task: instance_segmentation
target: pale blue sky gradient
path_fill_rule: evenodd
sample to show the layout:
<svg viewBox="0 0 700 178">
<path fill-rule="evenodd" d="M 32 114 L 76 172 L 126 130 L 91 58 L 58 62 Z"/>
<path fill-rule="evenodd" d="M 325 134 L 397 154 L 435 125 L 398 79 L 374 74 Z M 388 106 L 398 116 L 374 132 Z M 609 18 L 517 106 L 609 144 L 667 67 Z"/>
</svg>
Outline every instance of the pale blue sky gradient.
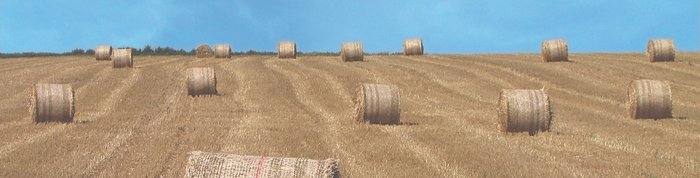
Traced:
<svg viewBox="0 0 700 178">
<path fill-rule="evenodd" d="M 146 45 L 191 49 L 202 43 L 230 43 L 236 51 L 256 50 L 261 51 L 274 51 L 278 40 L 294 40 L 301 51 L 337 51 L 343 41 L 363 41 L 366 52 L 399 52 L 404 38 L 423 37 L 426 53 L 493 53 L 538 52 L 541 40 L 557 38 L 567 39 L 571 52 L 641 52 L 645 50 L 647 40 L 654 38 L 671 38 L 675 40 L 677 48 L 682 51 L 700 51 L 700 1 L 696 0 L 303 0 L 208 0 L 204 1 L 182 0 L 114 0 L 110 1 L 90 0 L 0 0 L 0 52 L 64 52 L 76 48 L 90 49 L 100 44 L 110 44 L 116 47 L 126 46 L 139 47 Z"/>
</svg>

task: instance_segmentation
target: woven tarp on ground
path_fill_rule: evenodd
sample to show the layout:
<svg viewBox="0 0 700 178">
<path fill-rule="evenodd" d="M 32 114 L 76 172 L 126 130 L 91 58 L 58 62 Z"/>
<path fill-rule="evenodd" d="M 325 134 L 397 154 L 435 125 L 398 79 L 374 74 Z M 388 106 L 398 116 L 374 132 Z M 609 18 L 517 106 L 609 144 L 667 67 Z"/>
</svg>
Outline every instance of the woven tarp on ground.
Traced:
<svg viewBox="0 0 700 178">
<path fill-rule="evenodd" d="M 210 153 L 198 151 L 188 153 L 188 160 L 185 177 L 244 177 L 265 178 L 280 177 L 284 178 L 288 177 L 319 178 L 334 178 L 338 177 L 337 161 L 333 159 L 321 160 L 316 160 L 297 158 L 287 158 L 256 156 L 248 156 L 219 153 Z"/>
</svg>

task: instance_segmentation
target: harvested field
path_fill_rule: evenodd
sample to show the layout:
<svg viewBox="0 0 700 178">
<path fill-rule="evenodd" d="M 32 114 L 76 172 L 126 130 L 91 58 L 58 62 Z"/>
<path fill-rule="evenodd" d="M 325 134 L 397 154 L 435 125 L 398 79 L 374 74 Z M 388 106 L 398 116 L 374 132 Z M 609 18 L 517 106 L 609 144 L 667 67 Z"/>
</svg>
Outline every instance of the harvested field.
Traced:
<svg viewBox="0 0 700 178">
<path fill-rule="evenodd" d="M 700 118 L 700 53 L 676 52 L 675 62 L 651 63 L 645 53 L 615 54 L 568 54 L 569 62 L 543 63 L 541 54 L 525 54 L 390 56 L 365 55 L 364 62 L 340 63 L 337 56 L 297 56 L 297 60 L 278 59 L 274 56 L 238 56 L 229 60 L 214 60 L 183 56 L 134 57 L 134 67 L 129 70 L 112 69 L 112 63 L 96 61 L 94 56 L 79 56 L 0 59 L 0 106 L 0 177 L 184 177 L 189 153 L 195 151 L 281 158 L 300 158 L 316 160 L 337 159 L 340 175 L 344 177 L 659 177 L 700 177 Z M 531 136 L 526 133 L 502 133 L 498 128 L 498 99 L 502 89 L 543 89 L 549 98 L 552 115 L 551 131 Z M 401 125 L 360 124 L 355 121 L 354 97 L 363 83 L 376 83 L 396 86 L 401 96 L 400 113 Z M 630 119 L 628 113 L 628 89 L 630 82 L 639 79 L 670 81 L 673 89 L 673 119 Z M 56 122 L 35 124 L 27 106 L 36 83 L 53 83 L 70 84 L 75 93 L 75 115 L 71 124 Z M 217 97 L 189 97 L 187 91 L 187 68 L 212 66 L 217 74 Z"/>
</svg>

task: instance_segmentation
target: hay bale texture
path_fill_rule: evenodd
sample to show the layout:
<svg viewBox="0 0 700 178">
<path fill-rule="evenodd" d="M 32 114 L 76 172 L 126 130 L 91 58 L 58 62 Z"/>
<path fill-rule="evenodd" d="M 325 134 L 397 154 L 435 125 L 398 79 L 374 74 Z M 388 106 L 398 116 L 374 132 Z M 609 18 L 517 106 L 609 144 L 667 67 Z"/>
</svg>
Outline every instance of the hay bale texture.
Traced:
<svg viewBox="0 0 700 178">
<path fill-rule="evenodd" d="M 672 116 L 672 96 L 670 83 L 665 81 L 651 80 L 635 80 L 628 86 L 629 108 L 629 113 L 631 118 L 636 119 L 640 119 L 644 118 L 648 119 L 671 118 Z"/>
<path fill-rule="evenodd" d="M 35 122 L 50 122 L 54 121 L 59 122 L 72 122 L 75 111 L 75 104 L 74 92 L 69 84 L 36 84 L 30 105 L 30 111 Z"/>
<path fill-rule="evenodd" d="M 365 84 L 360 87 L 357 98 L 355 100 L 355 106 L 356 112 L 355 121 L 374 124 L 400 124 L 400 99 L 399 90 L 394 86 L 382 84 Z"/>
<path fill-rule="evenodd" d="M 230 58 L 232 53 L 232 49 L 230 45 L 228 44 L 217 44 L 215 47 L 215 58 Z"/>
<path fill-rule="evenodd" d="M 110 60 L 111 58 L 110 59 L 112 52 L 112 47 L 109 45 L 100 45 L 95 48 L 95 56 L 96 60 Z"/>
<path fill-rule="evenodd" d="M 316 160 L 297 158 L 268 157 L 264 156 L 249 156 L 218 153 L 210 153 L 198 151 L 189 152 L 185 173 L 185 177 L 199 178 L 218 177 L 233 177 L 278 178 L 335 178 L 339 177 L 338 166 L 338 161 L 334 159 Z"/>
<path fill-rule="evenodd" d="M 568 61 L 568 46 L 566 41 L 562 39 L 557 39 L 555 40 L 550 40 L 542 42 L 541 51 L 543 58 L 544 62 L 549 62 Z"/>
<path fill-rule="evenodd" d="M 673 40 L 669 39 L 656 39 L 654 40 L 650 40 L 648 43 L 647 54 L 648 58 L 649 56 L 650 62 L 661 62 L 666 61 L 671 62 L 675 60 L 675 46 Z"/>
<path fill-rule="evenodd" d="M 552 120 L 551 116 L 549 99 L 543 90 L 503 90 L 500 95 L 498 103 L 499 106 L 498 111 L 499 129 L 503 132 L 527 132 L 531 135 L 544 131 L 549 131 Z"/>
<path fill-rule="evenodd" d="M 351 61 L 363 61 L 363 57 L 364 53 L 363 50 L 363 46 L 361 42 L 346 42 L 341 45 L 341 51 L 340 53 L 342 61 L 346 62 Z"/>
<path fill-rule="evenodd" d="M 196 48 L 196 57 L 199 58 L 208 58 L 212 57 L 213 53 L 212 51 L 213 51 L 211 47 L 210 46 L 206 44 L 202 44 Z"/>
<path fill-rule="evenodd" d="M 187 82 L 188 94 L 192 96 L 211 95 L 215 95 L 218 93 L 216 88 L 217 82 L 215 73 L 213 68 L 207 67 L 203 68 L 199 67 L 200 68 L 192 68 L 188 69 Z"/>
<path fill-rule="evenodd" d="M 113 68 L 132 68 L 133 66 L 133 61 L 132 50 L 131 48 L 128 48 L 124 49 L 117 49 L 113 50 L 111 58 L 112 58 L 113 64 Z"/>
<path fill-rule="evenodd" d="M 423 51 L 424 52 L 422 39 L 418 38 L 413 38 L 415 39 L 406 39 L 403 45 L 404 49 L 404 55 L 423 55 Z"/>
<path fill-rule="evenodd" d="M 296 59 L 297 51 L 296 47 L 296 43 L 291 41 L 283 41 L 278 43 L 278 58 L 281 59 Z"/>
</svg>

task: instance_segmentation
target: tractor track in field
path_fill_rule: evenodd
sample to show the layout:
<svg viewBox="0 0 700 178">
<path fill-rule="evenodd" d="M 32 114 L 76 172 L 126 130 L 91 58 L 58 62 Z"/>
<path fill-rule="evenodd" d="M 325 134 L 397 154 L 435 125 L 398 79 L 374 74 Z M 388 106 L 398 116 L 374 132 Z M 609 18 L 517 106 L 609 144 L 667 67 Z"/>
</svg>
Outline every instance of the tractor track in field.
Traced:
<svg viewBox="0 0 700 178">
<path fill-rule="evenodd" d="M 578 154 L 586 154 L 575 147 L 567 147 L 563 150 L 559 148 L 552 146 L 546 151 L 552 151 L 556 150 L 565 151 L 571 151 L 578 152 Z M 492 76 L 487 72 L 484 73 L 479 73 L 478 78 L 493 79 L 499 78 Z M 555 142 L 553 143 L 547 143 L 549 144 L 553 144 L 561 146 L 562 145 L 576 145 L 581 143 L 573 142 Z M 499 84 L 503 84 L 505 88 L 510 88 L 517 85 L 504 81 L 502 82 L 499 82 Z M 406 63 L 401 63 L 391 61 L 393 62 L 384 62 L 386 63 L 390 63 L 393 65 L 401 66 L 410 64 Z M 482 109 L 488 109 L 495 108 L 495 96 L 493 102 L 489 102 L 494 106 L 490 106 L 486 108 L 479 108 Z M 581 130 L 574 128 L 566 128 L 569 129 L 573 129 L 574 132 L 581 133 Z M 478 117 L 487 118 L 491 118 L 492 116 L 485 115 L 481 115 Z M 429 60 L 418 60 L 410 59 L 416 62 L 424 62 Z M 408 71 L 422 70 L 414 67 Z M 489 133 L 486 131 L 481 131 L 480 134 Z M 499 90 L 493 90 L 496 95 Z M 477 130 L 479 129 L 471 128 L 468 130 Z M 415 73 L 425 73 L 423 72 L 412 72 Z M 578 173 L 573 175 L 583 175 Z M 440 65 L 443 66 L 448 66 L 446 65 Z M 411 66 L 416 66 L 415 64 Z M 436 69 L 432 71 L 437 71 Z M 404 59 L 406 58 L 401 58 Z M 469 124 L 464 124 L 467 125 Z"/>
<path fill-rule="evenodd" d="M 309 82 L 313 77 L 306 73 L 299 71 L 302 70 L 311 70 L 308 68 L 300 69 L 295 72 L 291 71 L 288 67 L 282 65 L 287 65 L 299 67 L 298 61 L 282 60 L 266 60 L 266 66 L 283 76 L 285 76 L 294 86 L 296 99 L 302 104 L 307 112 L 312 113 L 316 117 L 320 118 L 325 126 L 325 139 L 326 144 L 331 145 L 331 150 L 333 153 L 334 157 L 349 165 L 359 165 L 353 160 L 357 160 L 346 149 L 347 142 L 342 142 L 342 135 L 339 135 L 344 132 L 338 127 L 341 127 L 341 119 L 351 120 L 352 116 L 351 114 L 343 113 L 338 113 L 332 114 L 329 108 L 327 108 L 312 99 L 305 96 L 313 96 L 308 91 L 313 90 L 309 87 L 314 86 Z M 334 80 L 326 74 L 326 75 L 317 70 L 312 72 L 318 75 L 325 76 L 326 82 L 330 83 L 333 88 L 343 101 L 347 102 L 351 100 L 344 88 L 338 86 L 338 81 Z M 364 166 L 353 167 L 353 172 L 362 172 L 369 173 L 370 170 Z M 374 171 L 370 174 L 382 177 L 382 173 Z M 292 81 L 300 81 L 298 82 L 291 82 Z M 350 109 L 351 112 L 355 110 Z"/>
<path fill-rule="evenodd" d="M 70 127 L 65 124 L 45 124 L 50 126 L 45 131 L 25 136 L 21 139 L 17 140 L 17 141 L 6 144 L 0 147 L 0 160 L 6 156 L 10 153 L 17 149 L 17 147 L 28 144 L 31 144 L 37 141 L 45 138 L 55 133 L 63 130 Z M 20 124 L 15 123 L 15 124 L 9 123 L 12 125 L 18 126 L 32 124 L 30 116 L 27 116 L 19 120 Z M 63 71 L 56 75 L 50 77 L 62 76 L 60 75 L 65 74 L 71 73 L 75 70 L 82 69 L 89 66 L 83 66 L 81 67 L 74 67 Z M 74 90 L 80 92 L 84 87 L 89 85 L 84 84 L 76 89 Z M 22 94 L 27 94 L 31 92 L 29 91 L 25 92 L 20 93 Z M 48 77 L 40 80 L 41 81 L 48 80 Z M 98 78 L 92 78 L 92 80 L 96 80 Z"/>
<path fill-rule="evenodd" d="M 0 60 L 0 73 L 7 75 L 0 89 L 0 153 L 0 177 L 182 177 L 187 166 L 187 152 L 198 151 L 276 157 L 319 159 L 337 158 L 341 177 L 700 177 L 699 125 L 700 73 L 696 71 L 700 53 L 678 53 L 676 63 L 648 63 L 645 55 L 636 54 L 570 54 L 571 62 L 543 63 L 537 54 L 426 55 L 422 56 L 384 55 L 366 55 L 364 62 L 339 62 L 337 56 L 300 56 L 296 59 L 282 59 L 269 55 L 234 55 L 232 59 L 198 58 L 191 56 L 135 56 L 133 69 L 112 69 L 110 61 L 96 61 L 92 58 L 74 56 Z M 497 102 L 501 89 L 543 89 L 549 94 L 554 119 L 551 131 L 530 136 L 525 133 L 501 133 L 497 128 Z M 68 124 L 52 123 L 32 124 L 27 108 L 28 95 L 36 82 L 70 83 L 76 93 L 76 121 Z M 627 117 L 627 88 L 630 81 L 643 78 L 673 81 L 674 119 L 634 120 Z M 398 86 L 401 97 L 401 125 L 378 125 L 358 123 L 354 120 L 354 100 L 362 83 L 382 83 Z M 191 97 L 186 94 L 185 74 L 188 67 L 214 67 L 219 95 L 207 97 Z"/>
<path fill-rule="evenodd" d="M 508 142 L 502 138 L 502 135 L 482 128 L 470 126 L 469 124 L 451 117 L 445 117 L 449 123 L 453 123 L 462 127 L 457 129 L 457 130 L 465 135 L 477 136 L 475 139 L 483 139 L 493 141 L 499 141 L 497 146 L 491 146 L 494 148 L 503 147 L 507 147 L 511 150 L 517 150 L 522 153 L 544 163 L 552 162 L 558 160 L 556 157 L 545 152 L 532 148 L 523 149 L 525 145 L 516 143 Z M 557 162 L 558 165 L 565 167 L 570 176 L 582 175 L 581 171 L 577 169 L 572 165 L 565 162 Z M 380 76 L 388 76 L 380 72 L 380 71 L 384 72 L 389 70 L 383 71 L 379 69 L 369 68 L 364 68 L 370 66 L 363 66 L 358 68 L 366 72 L 363 73 L 376 73 L 383 74 Z M 482 111 L 474 110 L 469 114 L 484 118 L 494 118 Z M 402 100 L 413 103 L 426 103 L 424 102 L 419 102 L 420 99 L 413 97 L 409 95 Z M 434 157 L 435 153 L 423 152 L 422 158 L 425 159 L 429 157 Z M 394 69 L 402 72 L 400 76 L 410 76 L 410 72 L 403 69 Z M 394 80 L 391 82 L 389 79 L 380 78 L 376 79 L 384 83 L 398 83 Z M 432 79 L 425 77 L 412 77 L 415 78 L 422 78 L 423 82 L 430 83 Z M 414 146 L 411 150 L 417 151 L 426 149 Z M 443 108 L 436 107 L 432 109 L 440 111 L 448 111 Z M 376 59 L 374 60 L 370 60 L 367 62 L 378 62 L 386 59 Z M 415 140 L 405 140 L 409 143 L 417 143 Z M 393 134 L 398 137 L 399 132 Z M 515 159 L 525 159 L 523 158 L 512 158 Z M 453 94 L 459 94 L 452 91 Z M 519 146 L 519 150 L 515 148 Z M 404 93 L 402 96 L 406 96 Z"/>
<path fill-rule="evenodd" d="M 625 103 L 611 99 L 578 92 L 565 87 L 559 86 L 548 80 L 537 77 L 515 69 L 513 69 L 507 66 L 500 66 L 496 64 L 492 64 L 491 62 L 480 62 L 483 61 L 487 61 L 490 59 L 485 59 L 473 64 L 485 64 L 484 67 L 489 67 L 495 70 L 497 70 L 514 75 L 529 81 L 538 83 L 539 84 L 545 86 L 545 90 L 549 89 L 555 91 L 563 92 L 575 96 L 582 97 L 596 101 L 597 101 L 603 104 L 610 104 L 610 106 L 617 106 L 618 110 L 626 111 Z M 688 138 L 699 139 L 698 135 L 690 135 L 682 132 L 678 132 L 672 129 L 668 129 L 663 127 L 652 124 L 649 124 L 631 121 L 621 114 L 604 111 L 609 114 L 613 115 L 616 121 L 623 123 L 637 125 L 645 128 L 649 127 Z M 583 108 L 589 108 L 592 110 L 598 110 L 588 105 L 584 105 L 573 103 L 568 104 L 573 104 Z"/>
<path fill-rule="evenodd" d="M 606 57 L 606 59 L 611 60 L 620 61 L 618 62 L 633 63 L 639 65 L 643 65 L 643 66 L 659 68 L 669 71 L 686 75 L 690 75 L 695 77 L 700 78 L 700 73 L 699 73 L 695 70 L 685 70 L 681 68 L 675 68 L 668 65 L 677 65 L 682 63 L 680 62 L 658 62 L 652 63 L 647 61 L 637 60 L 629 60 L 629 58 L 621 59 L 614 57 L 609 57 L 609 55 L 598 55 L 601 57 Z M 633 55 L 631 56 L 625 56 L 628 57 L 634 57 L 637 55 Z"/>
<path fill-rule="evenodd" d="M 643 75 L 637 74 L 633 72 L 626 72 L 628 71 L 632 71 L 625 67 L 624 70 L 621 70 L 619 65 L 605 63 L 600 61 L 609 59 L 609 58 L 590 56 L 583 56 L 579 58 L 588 59 L 585 63 L 583 61 L 581 65 L 588 66 L 592 68 L 603 68 L 612 73 L 611 75 L 617 77 L 607 77 L 609 78 L 598 77 L 598 79 L 603 80 L 609 81 L 616 78 L 621 78 L 618 76 L 630 77 L 634 79 L 655 79 L 654 77 L 650 77 L 649 74 Z M 681 87 L 687 89 L 696 93 L 696 94 L 700 93 L 700 88 L 696 86 L 700 83 L 688 83 L 693 80 L 670 80 L 673 81 L 673 87 Z M 686 105 L 689 107 L 694 107 L 700 110 L 700 104 L 692 102 L 686 101 L 679 104 Z M 655 65 L 650 64 L 646 65 L 641 65 L 647 67 L 655 67 L 665 65 L 663 64 L 659 64 Z M 625 88 L 629 81 L 628 81 L 623 83 Z M 625 62 L 620 60 L 616 60 L 616 62 Z"/>
<path fill-rule="evenodd" d="M 218 152 L 222 148 L 221 139 L 229 132 L 231 127 L 238 124 L 236 120 L 226 117 L 222 117 L 222 113 L 234 113 L 238 112 L 237 105 L 240 103 L 231 102 L 231 97 L 235 97 L 230 91 L 233 89 L 237 89 L 240 82 L 234 80 L 232 74 L 223 74 L 224 69 L 223 65 L 232 61 L 226 60 L 221 61 L 198 61 L 194 64 L 199 67 L 213 67 L 217 75 L 217 87 L 218 93 L 216 96 L 194 97 L 186 96 L 184 100 L 185 104 L 179 116 L 175 116 L 180 120 L 171 121 L 169 128 L 175 130 L 174 137 L 170 144 L 175 148 L 164 157 L 163 165 L 159 167 L 154 175 L 161 177 L 177 177 L 181 175 L 186 166 L 188 152 L 193 150 Z M 192 141 L 198 138 L 206 138 L 197 143 Z M 201 128 L 207 128 L 206 132 L 197 132 Z M 187 67 L 196 67 L 191 65 Z M 202 122 L 208 121 L 212 123 Z"/>
<path fill-rule="evenodd" d="M 7 144 L 0 148 L 0 160 L 6 156 L 10 153 L 17 149 L 17 147 L 24 145 L 32 144 L 38 141 L 55 134 L 61 131 L 65 131 L 66 129 L 75 128 L 67 124 L 45 124 L 51 126 L 44 131 L 38 133 L 27 136 L 17 141 Z M 100 106 L 105 109 L 91 116 L 96 117 L 101 117 L 105 114 L 111 111 L 112 106 L 114 105 L 114 100 L 112 96 L 106 100 L 108 104 L 104 105 L 101 104 Z M 92 120 L 90 120 L 80 116 L 76 115 L 75 121 L 80 122 L 88 122 Z M 121 95 L 123 90 L 121 88 L 116 90 L 116 92 L 111 96 Z M 129 82 L 124 86 L 131 86 L 128 84 L 133 84 L 133 82 Z M 134 78 L 139 74 L 137 73 L 131 76 Z M 133 81 L 132 79 L 127 81 Z M 31 119 L 27 118 L 25 119 Z"/>
<path fill-rule="evenodd" d="M 8 80 L 5 84 L 13 87 L 2 88 L 0 91 L 4 94 L 13 94 L 5 97 L 0 101 L 0 103 L 6 103 L 8 99 L 11 99 L 17 96 L 21 93 L 24 94 L 28 91 L 27 87 L 33 87 L 35 83 L 31 82 L 38 81 L 42 81 L 48 78 L 56 77 L 56 73 L 45 72 L 37 74 L 35 70 L 39 70 L 43 71 L 52 70 L 47 67 L 58 68 L 63 68 L 59 66 L 48 66 L 45 68 L 30 68 L 26 69 L 22 72 L 16 73 L 10 75 L 6 75 L 2 78 Z M 84 62 L 86 61 L 76 61 L 78 62 L 65 63 L 62 65 L 70 65 L 67 70 L 72 70 L 78 68 L 82 68 L 96 66 L 100 64 L 93 64 L 77 66 L 72 65 L 73 63 Z M 16 79 L 22 77 L 23 80 L 18 80 Z M 22 92 L 18 91 L 22 89 L 26 89 Z M 31 73 L 35 73 L 32 75 L 27 75 Z M 30 76 L 26 78 L 22 76 Z M 61 70 L 56 72 L 62 72 Z"/>
<path fill-rule="evenodd" d="M 392 136 L 391 138 L 396 139 L 401 143 L 404 150 L 411 151 L 419 159 L 423 162 L 429 165 L 431 169 L 435 170 L 443 176 L 449 177 L 450 176 L 457 176 L 461 174 L 457 172 L 460 169 L 454 166 L 446 164 L 439 160 L 434 155 L 430 154 L 430 149 L 422 146 L 409 146 L 412 145 L 419 145 L 418 143 L 408 136 L 400 134 L 397 130 L 406 129 L 401 126 L 392 126 L 388 127 L 382 127 L 379 131 Z M 302 64 L 297 64 L 302 70 L 309 71 L 323 78 L 324 82 L 328 83 L 337 96 L 341 97 L 343 101 L 348 102 L 346 105 L 353 106 L 355 105 L 351 101 L 355 93 L 350 91 L 357 88 L 345 88 L 340 80 L 339 82 L 338 76 L 332 75 L 333 72 L 324 71 L 313 67 L 306 66 Z M 354 110 L 351 110 L 344 115 L 351 121 L 354 116 Z M 340 66 L 335 66 L 336 68 L 340 68 Z M 354 125 L 359 123 L 350 123 Z M 372 175 L 380 175 L 378 174 L 369 174 Z M 353 164 L 352 162 L 347 164 Z"/>
<path fill-rule="evenodd" d="M 56 64 L 66 63 L 65 62 L 65 61 L 60 60 L 56 60 L 52 61 L 51 60 L 47 61 L 44 61 L 36 63 L 34 62 L 36 61 L 29 61 L 21 63 L 8 65 L 3 65 L 0 69 L 0 74 L 17 71 L 22 70 L 26 70 L 36 68 L 46 67 L 50 67 Z M 72 60 L 71 63 L 74 63 L 81 62 L 84 60 Z"/>
<path fill-rule="evenodd" d="M 612 120 L 618 123 L 625 125 L 635 125 L 639 128 L 650 128 L 661 131 L 676 135 L 685 137 L 691 139 L 697 139 L 696 135 L 676 131 L 672 129 L 668 129 L 661 126 L 657 126 L 653 124 L 642 123 L 630 120 L 625 117 L 625 116 L 612 113 L 605 111 L 601 111 L 595 108 L 585 105 L 578 104 L 564 100 L 555 101 L 555 103 L 562 104 L 570 108 L 585 108 L 587 113 L 595 114 L 601 116 L 613 116 L 613 118 L 621 118 Z M 653 149 L 644 149 L 627 146 L 623 149 L 618 146 L 613 145 L 631 145 L 631 144 L 619 141 L 609 141 L 602 137 L 599 137 L 592 141 L 596 143 L 618 143 L 616 144 L 600 144 L 600 145 L 619 150 L 624 150 L 630 153 L 638 154 L 641 152 L 631 151 L 628 150 L 648 150 L 644 152 L 649 154 L 649 150 L 655 150 Z M 690 160 L 676 155 L 678 154 L 665 153 L 656 149 L 655 153 L 660 154 L 667 155 L 666 157 L 678 158 L 678 160 L 688 168 L 696 168 L 694 161 Z M 516 75 L 523 79 L 533 81 L 538 81 L 531 79 L 531 76 L 521 73 L 521 75 Z M 496 69 L 500 69 L 508 71 L 507 67 L 502 66 L 501 68 L 493 68 Z M 570 127 L 566 127 L 566 129 L 570 129 L 577 130 L 577 129 Z M 577 134 L 586 134 L 580 131 L 577 131 Z M 484 60 L 490 60 L 489 58 Z"/>
<path fill-rule="evenodd" d="M 28 95 L 33 95 L 32 91 L 33 87 L 30 87 L 21 92 L 18 92 L 14 95 L 9 98 L 6 98 L 0 101 L 0 103 L 5 103 L 9 102 L 16 103 L 23 103 L 18 101 L 21 99 L 25 99 L 27 104 L 31 105 L 27 99 Z M 25 116 L 18 120 L 13 120 L 9 121 L 5 120 L 0 124 L 0 132 L 4 129 L 32 123 L 33 122 L 31 116 Z M 80 94 L 79 92 L 83 91 L 83 89 L 93 84 L 98 82 L 98 79 L 102 78 L 107 69 L 105 68 L 96 73 L 94 77 L 89 82 L 84 85 L 79 87 L 74 90 L 76 96 Z M 55 77 L 54 75 L 50 76 L 40 76 L 43 78 L 37 81 L 43 81 L 48 78 Z M 83 67 L 89 67 L 87 66 L 80 66 Z"/>
<path fill-rule="evenodd" d="M 511 75 L 520 77 L 539 84 L 541 86 L 546 90 L 552 90 L 576 96 L 587 98 L 605 104 L 622 108 L 624 107 L 620 102 L 612 99 L 593 95 L 584 93 L 567 88 L 568 87 L 561 86 L 549 80 L 529 74 L 525 72 L 514 69 L 510 67 L 504 66 L 500 66 L 491 62 L 487 62 L 489 57 L 479 57 L 481 60 L 476 61 L 472 64 L 478 65 L 480 67 L 489 68 L 493 70 L 498 70 L 502 72 L 511 74 Z"/>
<path fill-rule="evenodd" d="M 34 84 L 39 83 L 46 83 L 49 81 L 54 81 L 61 76 L 65 76 L 67 74 L 74 74 L 74 70 L 75 71 L 91 72 L 85 69 L 97 66 L 96 64 L 86 65 L 76 66 L 70 67 L 60 72 L 51 74 L 41 75 L 34 75 L 36 76 L 31 78 L 29 86 L 17 87 L 25 89 L 20 92 L 14 91 L 5 92 L 12 93 L 16 93 L 8 97 L 1 100 L 0 99 L 0 103 L 14 103 L 16 107 L 16 105 L 22 106 L 29 105 L 29 98 L 32 94 L 32 89 L 34 89 Z M 17 120 L 11 120 L 3 119 L 2 123 L 0 123 L 0 131 L 9 126 L 2 126 L 6 124 L 13 125 L 19 125 L 26 122 L 26 124 L 31 123 L 31 119 L 29 115 L 24 117 L 19 116 Z M 78 89 L 84 88 L 83 86 L 91 84 L 89 83 L 78 83 L 82 86 L 78 86 L 78 88 L 74 88 L 74 91 L 81 91 Z M 8 110 L 5 109 L 12 109 L 14 108 L 1 107 L 0 111 L 7 114 Z M 57 82 L 60 83 L 71 83 L 66 80 L 60 80 L 64 82 Z M 29 112 L 22 112 L 22 114 L 29 114 Z M 101 72 L 96 72 L 96 75 L 100 73 Z M 51 83 L 58 83 L 56 82 L 48 82 Z M 24 99 L 24 102 L 19 100 Z"/>
<path fill-rule="evenodd" d="M 0 68 L 1 69 L 9 67 L 12 67 L 16 65 L 22 65 L 39 61 L 46 61 L 46 58 L 36 57 L 32 58 L 4 58 L 0 59 Z"/>
<path fill-rule="evenodd" d="M 171 81 L 166 84 L 166 89 L 161 91 L 163 93 L 158 93 L 163 99 L 163 104 L 153 108 L 157 111 L 154 116 L 146 116 L 141 118 L 137 118 L 136 122 L 133 127 L 123 132 L 119 133 L 110 141 L 102 147 L 106 150 L 103 155 L 95 155 L 88 163 L 84 177 L 92 177 L 99 173 L 104 172 L 104 168 L 103 163 L 116 158 L 130 151 L 130 147 L 125 145 L 128 143 L 134 143 L 136 139 L 145 138 L 150 138 L 149 134 L 151 130 L 156 129 L 164 122 L 168 122 L 172 118 L 174 114 L 180 110 L 182 106 L 180 100 L 185 92 L 185 88 L 181 86 L 185 81 L 184 69 L 183 71 L 173 70 L 175 71 L 165 76 L 172 76 Z M 176 68 L 177 69 L 182 68 L 183 63 Z"/>
<path fill-rule="evenodd" d="M 228 65 L 232 68 L 223 68 L 228 72 L 232 72 L 237 81 L 241 81 L 239 90 L 235 91 L 236 103 L 240 103 L 245 115 L 238 118 L 240 122 L 234 127 L 228 135 L 225 144 L 228 144 L 221 151 L 227 153 L 243 155 L 260 155 L 282 157 L 304 157 L 316 159 L 327 159 L 332 155 L 330 147 L 321 136 L 322 131 L 315 129 L 306 129 L 318 127 L 320 118 L 313 118 L 311 113 L 303 108 L 302 104 L 296 98 L 294 85 L 285 76 L 281 76 L 265 65 L 265 61 L 269 56 L 254 56 L 249 58 L 235 59 Z"/>
</svg>

